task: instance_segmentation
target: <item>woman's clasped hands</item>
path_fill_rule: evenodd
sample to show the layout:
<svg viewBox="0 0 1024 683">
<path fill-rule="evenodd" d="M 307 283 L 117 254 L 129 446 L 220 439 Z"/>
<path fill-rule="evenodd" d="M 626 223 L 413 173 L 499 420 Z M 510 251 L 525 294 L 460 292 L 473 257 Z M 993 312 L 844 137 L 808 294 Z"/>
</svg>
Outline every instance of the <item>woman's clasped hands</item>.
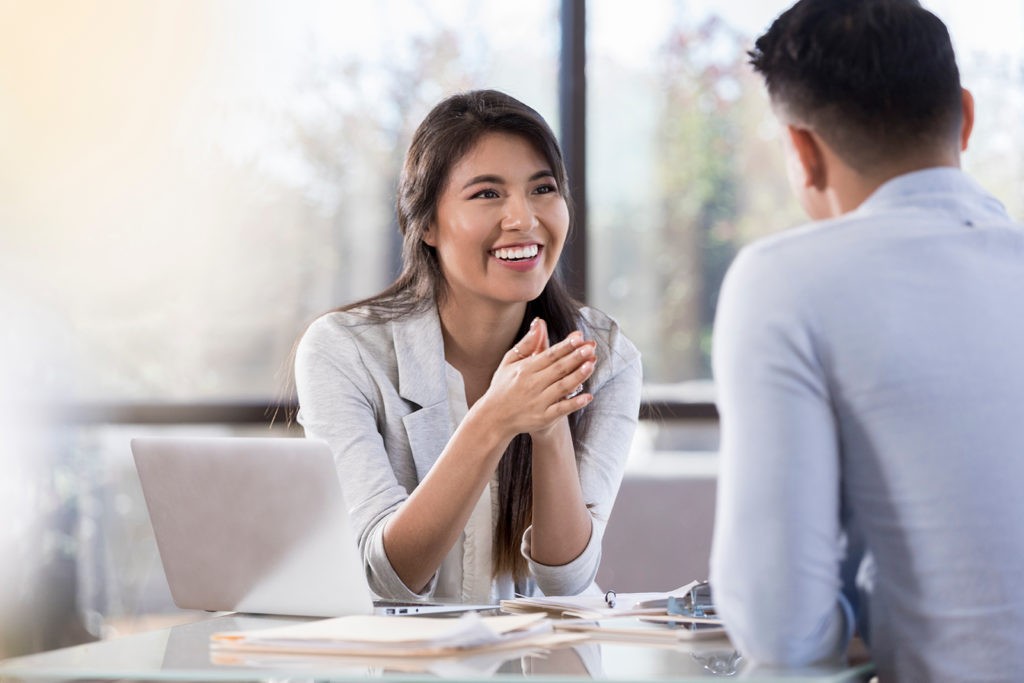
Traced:
<svg viewBox="0 0 1024 683">
<path fill-rule="evenodd" d="M 594 341 L 585 340 L 581 332 L 575 331 L 553 346 L 549 342 L 546 323 L 538 317 L 532 322 L 529 330 L 505 355 L 493 377 L 489 388 L 481 399 L 487 408 L 494 409 L 501 417 L 502 429 L 512 436 L 521 433 L 528 433 L 535 437 L 542 436 L 556 426 L 561 419 L 590 403 L 594 396 L 582 390 L 583 383 L 594 373 L 596 357 Z"/>
</svg>

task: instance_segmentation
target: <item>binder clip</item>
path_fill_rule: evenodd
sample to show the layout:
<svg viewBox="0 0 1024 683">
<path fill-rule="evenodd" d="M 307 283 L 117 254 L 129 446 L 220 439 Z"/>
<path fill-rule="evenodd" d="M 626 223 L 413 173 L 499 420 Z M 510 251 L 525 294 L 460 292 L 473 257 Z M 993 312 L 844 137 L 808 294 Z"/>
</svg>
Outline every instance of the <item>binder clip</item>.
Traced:
<svg viewBox="0 0 1024 683">
<path fill-rule="evenodd" d="M 670 626 L 676 627 L 685 625 L 689 626 L 693 625 L 692 619 L 713 619 L 718 618 L 712 601 L 711 586 L 706 580 L 694 586 L 688 593 L 682 596 L 669 596 L 666 603 L 666 611 L 668 615 L 675 615 L 683 618 L 678 622 L 669 622 Z"/>
<path fill-rule="evenodd" d="M 686 594 L 682 596 L 669 596 L 666 606 L 666 611 L 670 614 L 693 617 L 706 618 L 714 618 L 716 614 L 712 599 L 711 587 L 708 581 L 702 581 L 696 585 Z"/>
</svg>

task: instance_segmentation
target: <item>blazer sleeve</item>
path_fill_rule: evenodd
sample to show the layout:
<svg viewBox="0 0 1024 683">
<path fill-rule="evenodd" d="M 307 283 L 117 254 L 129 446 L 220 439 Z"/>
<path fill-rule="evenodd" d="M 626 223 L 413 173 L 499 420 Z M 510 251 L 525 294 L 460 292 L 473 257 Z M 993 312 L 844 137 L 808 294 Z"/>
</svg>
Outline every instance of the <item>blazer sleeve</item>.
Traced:
<svg viewBox="0 0 1024 683">
<path fill-rule="evenodd" d="M 396 599 L 414 599 L 431 593 L 436 586 L 437 573 L 419 596 L 410 590 L 397 575 L 386 555 L 383 542 L 383 532 L 386 521 L 409 495 L 406 488 L 401 484 L 387 452 L 381 431 L 383 403 L 381 390 L 362 358 L 362 343 L 347 326 L 329 314 L 314 322 L 305 333 L 297 348 L 295 362 L 295 382 L 300 409 L 298 417 L 307 437 L 326 441 L 332 450 L 369 584 L 373 592 L 384 597 Z"/>
<path fill-rule="evenodd" d="M 598 352 L 602 355 L 587 388 L 595 397 L 586 410 L 584 431 L 579 441 L 578 463 L 582 493 L 592 518 L 592 532 L 589 542 L 580 555 L 565 565 L 553 566 L 540 564 L 531 558 L 531 526 L 523 536 L 522 551 L 541 591 L 547 595 L 577 595 L 593 585 L 600 564 L 602 539 L 622 478 L 638 420 L 642 378 L 640 353 L 624 335 L 614 321 L 591 309 L 584 309 L 587 336 L 598 339 Z"/>
</svg>

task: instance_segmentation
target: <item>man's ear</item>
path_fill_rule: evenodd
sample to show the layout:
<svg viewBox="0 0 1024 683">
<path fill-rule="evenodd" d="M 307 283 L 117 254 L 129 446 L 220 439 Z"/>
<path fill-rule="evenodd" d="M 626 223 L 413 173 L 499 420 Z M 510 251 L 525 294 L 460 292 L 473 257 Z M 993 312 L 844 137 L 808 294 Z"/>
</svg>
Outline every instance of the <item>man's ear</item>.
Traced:
<svg viewBox="0 0 1024 683">
<path fill-rule="evenodd" d="M 827 170 L 821 147 L 817 138 L 810 130 L 787 124 L 786 131 L 803 175 L 800 180 L 802 187 L 823 191 L 827 184 Z"/>
<path fill-rule="evenodd" d="M 973 128 L 974 120 L 974 98 L 970 91 L 965 88 L 961 88 L 962 104 L 962 119 L 960 137 L 960 151 L 966 151 Z"/>
</svg>

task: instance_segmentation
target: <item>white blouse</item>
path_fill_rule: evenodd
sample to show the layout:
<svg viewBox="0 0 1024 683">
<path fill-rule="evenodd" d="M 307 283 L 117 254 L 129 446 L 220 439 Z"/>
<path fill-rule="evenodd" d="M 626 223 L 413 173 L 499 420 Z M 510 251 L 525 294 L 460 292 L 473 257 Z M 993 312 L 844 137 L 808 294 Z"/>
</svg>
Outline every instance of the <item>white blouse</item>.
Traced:
<svg viewBox="0 0 1024 683">
<path fill-rule="evenodd" d="M 434 595 L 443 598 L 451 598 L 473 603 L 495 603 L 499 600 L 514 597 L 514 586 L 510 576 L 493 578 L 493 537 L 498 509 L 498 483 L 495 475 L 478 500 L 463 532 L 442 563 L 437 586 Z M 446 362 L 447 391 L 453 431 L 457 428 L 468 412 L 463 379 L 458 370 Z"/>
</svg>

